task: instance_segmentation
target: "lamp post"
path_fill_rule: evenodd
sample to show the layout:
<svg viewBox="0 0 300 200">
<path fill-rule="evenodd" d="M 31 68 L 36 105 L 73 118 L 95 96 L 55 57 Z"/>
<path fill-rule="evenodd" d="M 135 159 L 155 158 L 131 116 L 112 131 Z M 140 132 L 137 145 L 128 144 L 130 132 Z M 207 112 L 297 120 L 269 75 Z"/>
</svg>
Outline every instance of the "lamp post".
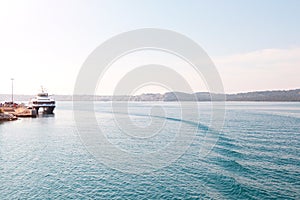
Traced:
<svg viewBox="0 0 300 200">
<path fill-rule="evenodd" d="M 13 91 L 13 84 L 14 78 L 11 78 L 12 84 L 12 104 L 14 102 Z"/>
</svg>

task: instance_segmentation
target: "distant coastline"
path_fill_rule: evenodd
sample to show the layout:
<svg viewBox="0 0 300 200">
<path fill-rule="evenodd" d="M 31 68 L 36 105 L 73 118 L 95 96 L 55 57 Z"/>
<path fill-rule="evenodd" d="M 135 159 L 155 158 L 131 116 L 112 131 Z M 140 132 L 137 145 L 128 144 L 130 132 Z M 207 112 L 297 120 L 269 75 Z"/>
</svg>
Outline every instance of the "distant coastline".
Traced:
<svg viewBox="0 0 300 200">
<path fill-rule="evenodd" d="M 191 94 L 182 92 L 169 92 L 164 94 L 156 93 L 152 93 L 144 94 L 133 96 L 117 96 L 83 95 L 79 95 L 73 98 L 73 95 L 55 95 L 55 99 L 58 101 L 93 101 L 91 100 L 98 101 L 157 101 L 164 101 L 168 102 L 177 101 L 211 101 L 211 95 L 215 95 L 216 99 L 220 99 L 221 95 L 217 94 L 211 94 L 207 92 L 199 92 Z M 300 89 L 294 89 L 292 90 L 283 90 L 261 91 L 257 91 L 241 93 L 231 94 L 225 94 L 226 98 L 226 101 L 274 101 L 287 102 L 300 101 Z M 14 95 L 16 101 L 28 101 L 35 95 Z M 0 94 L 0 102 L 9 101 L 11 98 L 11 94 Z"/>
</svg>

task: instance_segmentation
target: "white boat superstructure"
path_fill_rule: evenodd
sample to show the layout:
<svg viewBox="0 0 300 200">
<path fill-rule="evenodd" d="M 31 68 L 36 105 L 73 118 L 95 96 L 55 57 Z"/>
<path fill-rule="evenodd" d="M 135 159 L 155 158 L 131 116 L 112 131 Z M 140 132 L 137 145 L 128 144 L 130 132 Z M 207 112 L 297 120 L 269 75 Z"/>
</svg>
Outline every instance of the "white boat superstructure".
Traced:
<svg viewBox="0 0 300 200">
<path fill-rule="evenodd" d="M 30 104 L 29 102 L 30 107 L 31 107 L 37 111 L 38 114 L 39 108 L 43 108 L 44 113 L 50 114 L 54 114 L 53 113 L 55 106 L 55 100 L 53 98 L 49 97 L 48 93 L 45 92 L 43 88 L 42 87 L 42 92 L 37 94 L 37 96 L 35 98 L 31 99 Z"/>
</svg>

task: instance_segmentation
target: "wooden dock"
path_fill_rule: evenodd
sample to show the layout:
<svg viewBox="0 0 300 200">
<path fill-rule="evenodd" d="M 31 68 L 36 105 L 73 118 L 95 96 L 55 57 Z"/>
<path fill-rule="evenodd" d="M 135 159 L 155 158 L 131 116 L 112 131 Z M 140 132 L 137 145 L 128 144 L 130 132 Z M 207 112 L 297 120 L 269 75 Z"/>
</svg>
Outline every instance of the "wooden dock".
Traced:
<svg viewBox="0 0 300 200">
<path fill-rule="evenodd" d="M 16 108 L 14 114 L 15 116 L 20 117 L 30 117 L 34 118 L 37 117 L 37 113 L 38 114 L 35 109 L 31 109 L 24 107 L 19 107 L 21 108 Z"/>
<path fill-rule="evenodd" d="M 1 108 L 3 113 L 5 114 L 9 114 L 14 116 L 17 117 L 29 117 L 33 118 L 37 117 L 37 113 L 38 114 L 35 109 L 30 109 L 24 106 L 20 106 L 15 108 L 13 107 L 3 107 Z"/>
</svg>

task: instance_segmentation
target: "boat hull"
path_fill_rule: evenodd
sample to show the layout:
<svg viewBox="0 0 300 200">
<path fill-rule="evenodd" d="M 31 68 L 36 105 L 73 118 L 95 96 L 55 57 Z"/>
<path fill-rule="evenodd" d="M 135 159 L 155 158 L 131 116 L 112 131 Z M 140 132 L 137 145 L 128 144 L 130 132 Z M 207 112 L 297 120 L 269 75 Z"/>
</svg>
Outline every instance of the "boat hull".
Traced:
<svg viewBox="0 0 300 200">
<path fill-rule="evenodd" d="M 33 110 L 34 108 L 38 114 L 39 111 L 41 107 L 43 109 L 43 113 L 48 114 L 53 114 L 55 107 L 56 106 L 33 106 Z"/>
</svg>

